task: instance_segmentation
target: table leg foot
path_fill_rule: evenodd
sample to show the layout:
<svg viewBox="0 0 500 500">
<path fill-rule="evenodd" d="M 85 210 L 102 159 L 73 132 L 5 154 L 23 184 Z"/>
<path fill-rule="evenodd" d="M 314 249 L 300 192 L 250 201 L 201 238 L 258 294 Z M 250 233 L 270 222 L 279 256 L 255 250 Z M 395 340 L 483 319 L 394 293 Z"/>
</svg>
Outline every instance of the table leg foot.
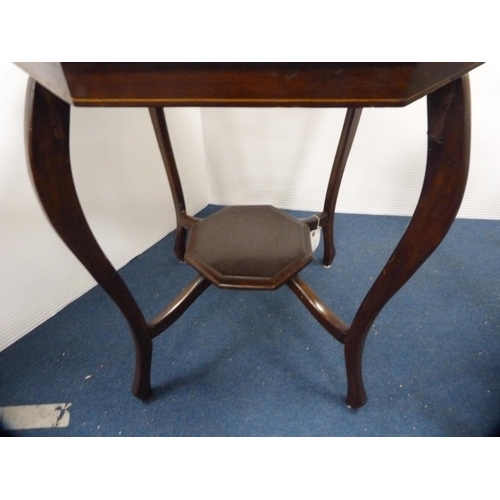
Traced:
<svg viewBox="0 0 500 500">
<path fill-rule="evenodd" d="M 351 408 L 356 409 L 361 407 L 366 404 L 367 398 L 362 375 L 362 346 L 358 346 L 351 343 L 345 345 L 345 357 L 347 378 L 348 390 L 347 389 L 346 404 Z"/>
<path fill-rule="evenodd" d="M 152 395 L 151 382 L 151 373 L 152 351 L 152 340 L 147 340 L 140 343 L 135 343 L 136 359 L 134 378 L 131 391 L 134 396 L 142 400 L 146 400 Z"/>
<path fill-rule="evenodd" d="M 323 265 L 326 268 L 330 268 L 332 264 L 335 257 L 336 252 L 334 244 L 334 233 L 333 231 L 334 215 L 332 212 L 328 217 L 327 225 L 323 226 L 323 240 L 324 244 Z"/>
<path fill-rule="evenodd" d="M 187 239 L 187 230 L 182 225 L 178 225 L 176 230 L 176 234 L 175 243 L 174 249 L 176 256 L 180 262 L 185 262 L 186 243 Z"/>
</svg>

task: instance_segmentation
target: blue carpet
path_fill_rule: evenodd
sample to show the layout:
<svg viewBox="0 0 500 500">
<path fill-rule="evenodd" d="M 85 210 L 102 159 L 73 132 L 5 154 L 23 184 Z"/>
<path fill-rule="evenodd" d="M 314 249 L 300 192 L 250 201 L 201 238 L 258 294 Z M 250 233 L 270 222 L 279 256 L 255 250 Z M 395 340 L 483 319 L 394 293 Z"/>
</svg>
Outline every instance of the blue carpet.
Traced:
<svg viewBox="0 0 500 500">
<path fill-rule="evenodd" d="M 228 291 L 210 287 L 176 324 L 155 340 L 152 379 L 154 396 L 145 403 L 129 394 L 135 356 L 126 321 L 98 286 L 0 354 L 0 406 L 70 402 L 71 424 L 66 428 L 16 431 L 14 435 L 33 436 L 496 436 L 500 420 L 500 221 L 457 220 L 442 245 L 377 318 L 366 344 L 363 369 L 369 402 L 360 410 L 349 410 L 344 403 L 346 385 L 342 346 L 327 334 L 286 286 L 274 292 Z M 322 268 L 320 246 L 313 262 L 300 274 L 345 322 L 350 322 L 363 296 L 386 261 L 409 221 L 405 217 L 337 215 L 337 257 L 331 269 Z M 173 235 L 168 236 L 120 270 L 148 319 L 158 312 L 197 274 L 188 265 L 177 263 L 173 253 Z"/>
</svg>

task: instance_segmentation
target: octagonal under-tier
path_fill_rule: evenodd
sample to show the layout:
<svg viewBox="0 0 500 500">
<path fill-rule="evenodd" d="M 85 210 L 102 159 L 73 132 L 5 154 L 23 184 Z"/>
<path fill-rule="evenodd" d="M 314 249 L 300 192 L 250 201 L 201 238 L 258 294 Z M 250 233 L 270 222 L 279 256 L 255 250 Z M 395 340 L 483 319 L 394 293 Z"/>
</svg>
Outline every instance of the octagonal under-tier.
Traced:
<svg viewBox="0 0 500 500">
<path fill-rule="evenodd" d="M 197 223 L 191 230 L 185 256 L 186 261 L 214 284 L 223 288 L 231 288 L 273 290 L 279 287 L 305 267 L 312 259 L 310 232 L 308 225 L 271 206 L 235 206 L 225 208 Z"/>
</svg>

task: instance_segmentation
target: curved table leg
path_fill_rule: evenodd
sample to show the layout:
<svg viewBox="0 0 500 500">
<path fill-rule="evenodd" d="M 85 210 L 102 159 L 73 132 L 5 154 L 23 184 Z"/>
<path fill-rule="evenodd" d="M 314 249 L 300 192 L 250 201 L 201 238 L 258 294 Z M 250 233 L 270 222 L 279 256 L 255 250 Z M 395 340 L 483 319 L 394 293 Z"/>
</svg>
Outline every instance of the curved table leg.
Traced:
<svg viewBox="0 0 500 500">
<path fill-rule="evenodd" d="M 335 255 L 334 238 L 334 219 L 336 203 L 343 174 L 354 139 L 362 112 L 362 108 L 349 108 L 347 111 L 335 158 L 333 163 L 324 204 L 324 214 L 326 214 L 326 221 L 321 224 L 323 227 L 324 253 L 323 262 L 324 266 L 329 267 L 332 263 Z"/>
<path fill-rule="evenodd" d="M 432 253 L 444 238 L 452 224 L 459 209 L 466 186 L 470 149 L 470 99 L 468 79 L 467 75 L 446 85 L 428 96 L 428 152 L 426 172 L 421 195 L 414 214 L 406 231 L 389 260 L 364 299 L 357 312 L 345 340 L 345 355 L 348 383 L 347 404 L 355 408 L 365 405 L 367 399 L 362 378 L 362 354 L 365 341 L 369 329 L 376 317 L 388 301 L 409 279 Z"/>
<path fill-rule="evenodd" d="M 165 117 L 163 108 L 159 107 L 150 107 L 149 111 L 162 158 L 164 164 L 172 194 L 177 223 L 175 245 L 174 250 L 177 257 L 181 262 L 185 261 L 187 230 L 183 223 L 183 218 L 186 214 L 186 206 L 180 178 L 178 171 Z"/>
<path fill-rule="evenodd" d="M 70 117 L 70 106 L 34 81 L 29 80 L 26 100 L 26 141 L 31 177 L 41 204 L 51 224 L 68 247 L 117 305 L 127 320 L 132 331 L 136 354 L 135 374 L 132 389 L 133 394 L 141 399 L 146 399 L 151 393 L 150 378 L 152 347 L 151 335 L 142 313 L 126 285 L 104 254 L 94 237 L 88 225 L 77 196 L 71 171 L 69 145 Z"/>
</svg>

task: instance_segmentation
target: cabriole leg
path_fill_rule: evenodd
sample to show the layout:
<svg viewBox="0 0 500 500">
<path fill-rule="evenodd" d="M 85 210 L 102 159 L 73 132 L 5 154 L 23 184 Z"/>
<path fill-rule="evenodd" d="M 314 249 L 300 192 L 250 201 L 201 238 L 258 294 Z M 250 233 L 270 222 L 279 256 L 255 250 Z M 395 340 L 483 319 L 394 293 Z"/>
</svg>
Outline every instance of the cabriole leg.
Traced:
<svg viewBox="0 0 500 500">
<path fill-rule="evenodd" d="M 470 150 L 470 97 L 468 77 L 465 76 L 446 85 L 427 97 L 428 111 L 428 151 L 426 172 L 422 190 L 415 212 L 405 233 L 387 263 L 362 302 L 347 333 L 345 341 L 345 355 L 348 383 L 347 404 L 354 408 L 364 405 L 367 399 L 362 377 L 362 359 L 363 347 L 370 327 L 378 314 L 394 294 L 403 286 L 440 244 L 450 228 L 460 207 L 466 185 L 468 171 Z"/>
<path fill-rule="evenodd" d="M 117 305 L 130 325 L 136 351 L 136 365 L 132 391 L 134 395 L 145 400 L 151 393 L 150 378 L 152 347 L 151 336 L 146 322 L 138 306 L 126 285 L 108 260 L 95 239 L 88 225 L 77 196 L 71 170 L 69 146 L 70 118 L 70 106 L 40 85 L 30 80 L 28 86 L 26 101 L 26 141 L 31 178 L 41 204 L 52 226 L 67 246 Z"/>
</svg>

